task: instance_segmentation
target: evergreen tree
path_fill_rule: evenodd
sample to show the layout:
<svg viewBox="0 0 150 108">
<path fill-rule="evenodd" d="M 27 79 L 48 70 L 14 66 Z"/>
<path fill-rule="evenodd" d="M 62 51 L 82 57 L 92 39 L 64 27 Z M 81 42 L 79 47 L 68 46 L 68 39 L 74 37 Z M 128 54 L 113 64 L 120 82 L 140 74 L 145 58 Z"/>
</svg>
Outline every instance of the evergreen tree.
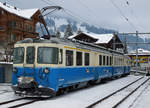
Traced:
<svg viewBox="0 0 150 108">
<path fill-rule="evenodd" d="M 64 34 L 64 38 L 68 38 L 69 36 L 73 35 L 73 31 L 71 25 L 69 23 L 66 28 L 66 30 Z"/>
<path fill-rule="evenodd" d="M 61 37 L 61 34 L 59 30 L 57 30 L 56 33 L 56 37 L 59 38 Z"/>
<path fill-rule="evenodd" d="M 77 32 L 77 34 L 83 33 L 82 32 L 80 28 L 79 29 Z"/>
</svg>

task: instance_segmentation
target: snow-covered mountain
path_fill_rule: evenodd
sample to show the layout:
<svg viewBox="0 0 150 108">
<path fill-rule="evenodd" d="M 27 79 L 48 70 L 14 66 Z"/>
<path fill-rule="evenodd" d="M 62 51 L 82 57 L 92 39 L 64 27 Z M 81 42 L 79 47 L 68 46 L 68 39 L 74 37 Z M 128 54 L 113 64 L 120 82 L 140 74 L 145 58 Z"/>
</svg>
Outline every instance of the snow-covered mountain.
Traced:
<svg viewBox="0 0 150 108">
<path fill-rule="evenodd" d="M 89 32 L 98 34 L 111 33 L 117 32 L 117 31 L 109 29 L 101 28 L 103 27 L 98 27 L 94 25 L 89 24 L 85 22 L 78 21 L 71 18 L 63 17 L 49 17 L 45 18 L 45 19 L 47 23 L 48 28 L 51 34 L 55 34 L 56 32 L 56 30 L 58 30 L 63 34 L 65 31 L 68 24 L 70 24 L 72 27 L 74 33 L 76 33 L 79 29 L 84 32 Z"/>
<path fill-rule="evenodd" d="M 92 33 L 101 34 L 112 33 L 116 33 L 120 31 L 116 31 L 108 28 L 99 27 L 95 25 L 89 24 L 88 23 L 79 21 L 72 18 L 59 16 L 60 17 L 56 16 L 58 17 L 54 16 L 50 16 L 52 17 L 47 17 L 45 18 L 47 25 L 49 31 L 51 35 L 55 35 L 56 34 L 56 30 L 59 30 L 61 34 L 62 38 L 64 35 L 64 33 L 68 24 L 70 24 L 72 27 L 72 31 L 73 29 L 74 34 L 78 32 L 77 31 L 80 29 L 83 32 Z M 130 43 L 136 42 L 136 37 L 131 35 L 127 36 L 126 35 L 127 42 Z M 128 49 L 129 51 L 134 50 L 135 50 L 136 47 L 135 44 L 128 44 Z M 148 38 L 143 38 L 139 37 L 138 41 L 141 42 L 150 42 L 150 39 Z M 148 50 L 150 50 L 150 47 L 147 47 L 147 45 L 141 44 L 140 43 L 139 48 L 140 48 Z M 119 36 L 122 42 L 124 42 L 124 36 Z"/>
</svg>

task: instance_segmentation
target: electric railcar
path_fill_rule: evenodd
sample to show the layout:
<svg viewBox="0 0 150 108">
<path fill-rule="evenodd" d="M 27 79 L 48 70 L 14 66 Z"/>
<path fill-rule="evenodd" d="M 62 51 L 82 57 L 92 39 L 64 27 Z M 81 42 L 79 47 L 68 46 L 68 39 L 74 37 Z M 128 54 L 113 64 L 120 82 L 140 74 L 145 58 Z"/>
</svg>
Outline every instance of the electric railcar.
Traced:
<svg viewBox="0 0 150 108">
<path fill-rule="evenodd" d="M 62 39 L 53 38 L 50 40 L 38 39 L 32 40 L 34 39 L 28 39 L 19 42 L 15 44 L 14 49 L 14 59 L 12 79 L 12 87 L 15 93 L 20 95 L 43 96 L 53 96 L 57 93 L 61 91 L 65 91 L 66 89 L 77 88 L 80 84 L 85 83 L 89 84 L 90 83 L 96 83 L 105 78 L 110 78 L 129 74 L 130 70 L 130 62 L 129 58 L 122 53 L 95 45 L 79 41 L 75 41 Z"/>
</svg>

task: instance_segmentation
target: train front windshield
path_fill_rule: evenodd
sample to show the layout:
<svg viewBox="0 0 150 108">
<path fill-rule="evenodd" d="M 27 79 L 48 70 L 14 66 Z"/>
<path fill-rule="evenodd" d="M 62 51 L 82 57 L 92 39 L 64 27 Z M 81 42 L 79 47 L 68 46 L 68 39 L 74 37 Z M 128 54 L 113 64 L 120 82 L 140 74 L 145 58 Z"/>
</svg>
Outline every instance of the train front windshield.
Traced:
<svg viewBox="0 0 150 108">
<path fill-rule="evenodd" d="M 40 64 L 58 64 L 58 48 L 52 47 L 39 47 L 38 49 L 37 62 Z"/>
<path fill-rule="evenodd" d="M 58 48 L 52 47 L 38 47 L 37 52 L 37 63 L 40 64 L 58 64 Z M 24 56 L 26 56 L 26 64 L 34 64 L 35 60 L 35 56 L 36 58 L 35 53 L 36 55 L 35 50 L 36 52 L 35 47 L 30 46 L 26 48 L 26 54 L 25 52 L 25 48 L 23 47 L 16 47 L 14 50 L 14 64 L 23 64 L 24 62 Z"/>
<path fill-rule="evenodd" d="M 14 56 L 13 60 L 14 64 L 20 64 L 24 62 L 24 48 L 22 47 L 18 47 L 14 49 Z"/>
<path fill-rule="evenodd" d="M 29 64 L 34 64 L 35 56 L 35 48 L 31 46 L 32 47 L 27 47 L 26 54 L 26 63 Z"/>
</svg>

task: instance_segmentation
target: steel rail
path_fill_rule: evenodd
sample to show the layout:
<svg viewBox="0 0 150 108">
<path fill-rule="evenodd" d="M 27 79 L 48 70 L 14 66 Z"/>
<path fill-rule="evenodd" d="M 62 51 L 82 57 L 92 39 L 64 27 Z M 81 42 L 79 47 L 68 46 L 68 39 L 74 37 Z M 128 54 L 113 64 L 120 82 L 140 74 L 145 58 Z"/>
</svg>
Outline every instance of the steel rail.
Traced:
<svg viewBox="0 0 150 108">
<path fill-rule="evenodd" d="M 7 101 L 3 102 L 0 103 L 0 105 L 2 105 L 10 103 L 21 100 L 26 99 L 28 98 L 23 97 L 25 98 L 20 98 Z"/>
<path fill-rule="evenodd" d="M 32 100 L 28 102 L 23 103 L 16 105 L 8 107 L 9 108 L 16 108 L 30 104 L 31 104 L 35 102 L 39 101 L 39 99 L 35 99 L 37 100 Z"/>
<path fill-rule="evenodd" d="M 95 106 L 105 100 L 117 93 L 123 90 L 131 85 L 144 78 L 145 77 L 142 77 L 138 79 L 123 87 L 118 90 L 117 90 L 114 92 L 110 94 L 99 100 L 88 106 L 85 108 L 91 108 Z"/>
<path fill-rule="evenodd" d="M 141 84 L 137 87 L 131 92 L 121 100 L 116 104 L 111 108 L 116 108 L 122 103 L 135 92 L 142 86 L 149 80 L 150 80 L 150 78 L 149 78 L 146 80 Z"/>
</svg>

